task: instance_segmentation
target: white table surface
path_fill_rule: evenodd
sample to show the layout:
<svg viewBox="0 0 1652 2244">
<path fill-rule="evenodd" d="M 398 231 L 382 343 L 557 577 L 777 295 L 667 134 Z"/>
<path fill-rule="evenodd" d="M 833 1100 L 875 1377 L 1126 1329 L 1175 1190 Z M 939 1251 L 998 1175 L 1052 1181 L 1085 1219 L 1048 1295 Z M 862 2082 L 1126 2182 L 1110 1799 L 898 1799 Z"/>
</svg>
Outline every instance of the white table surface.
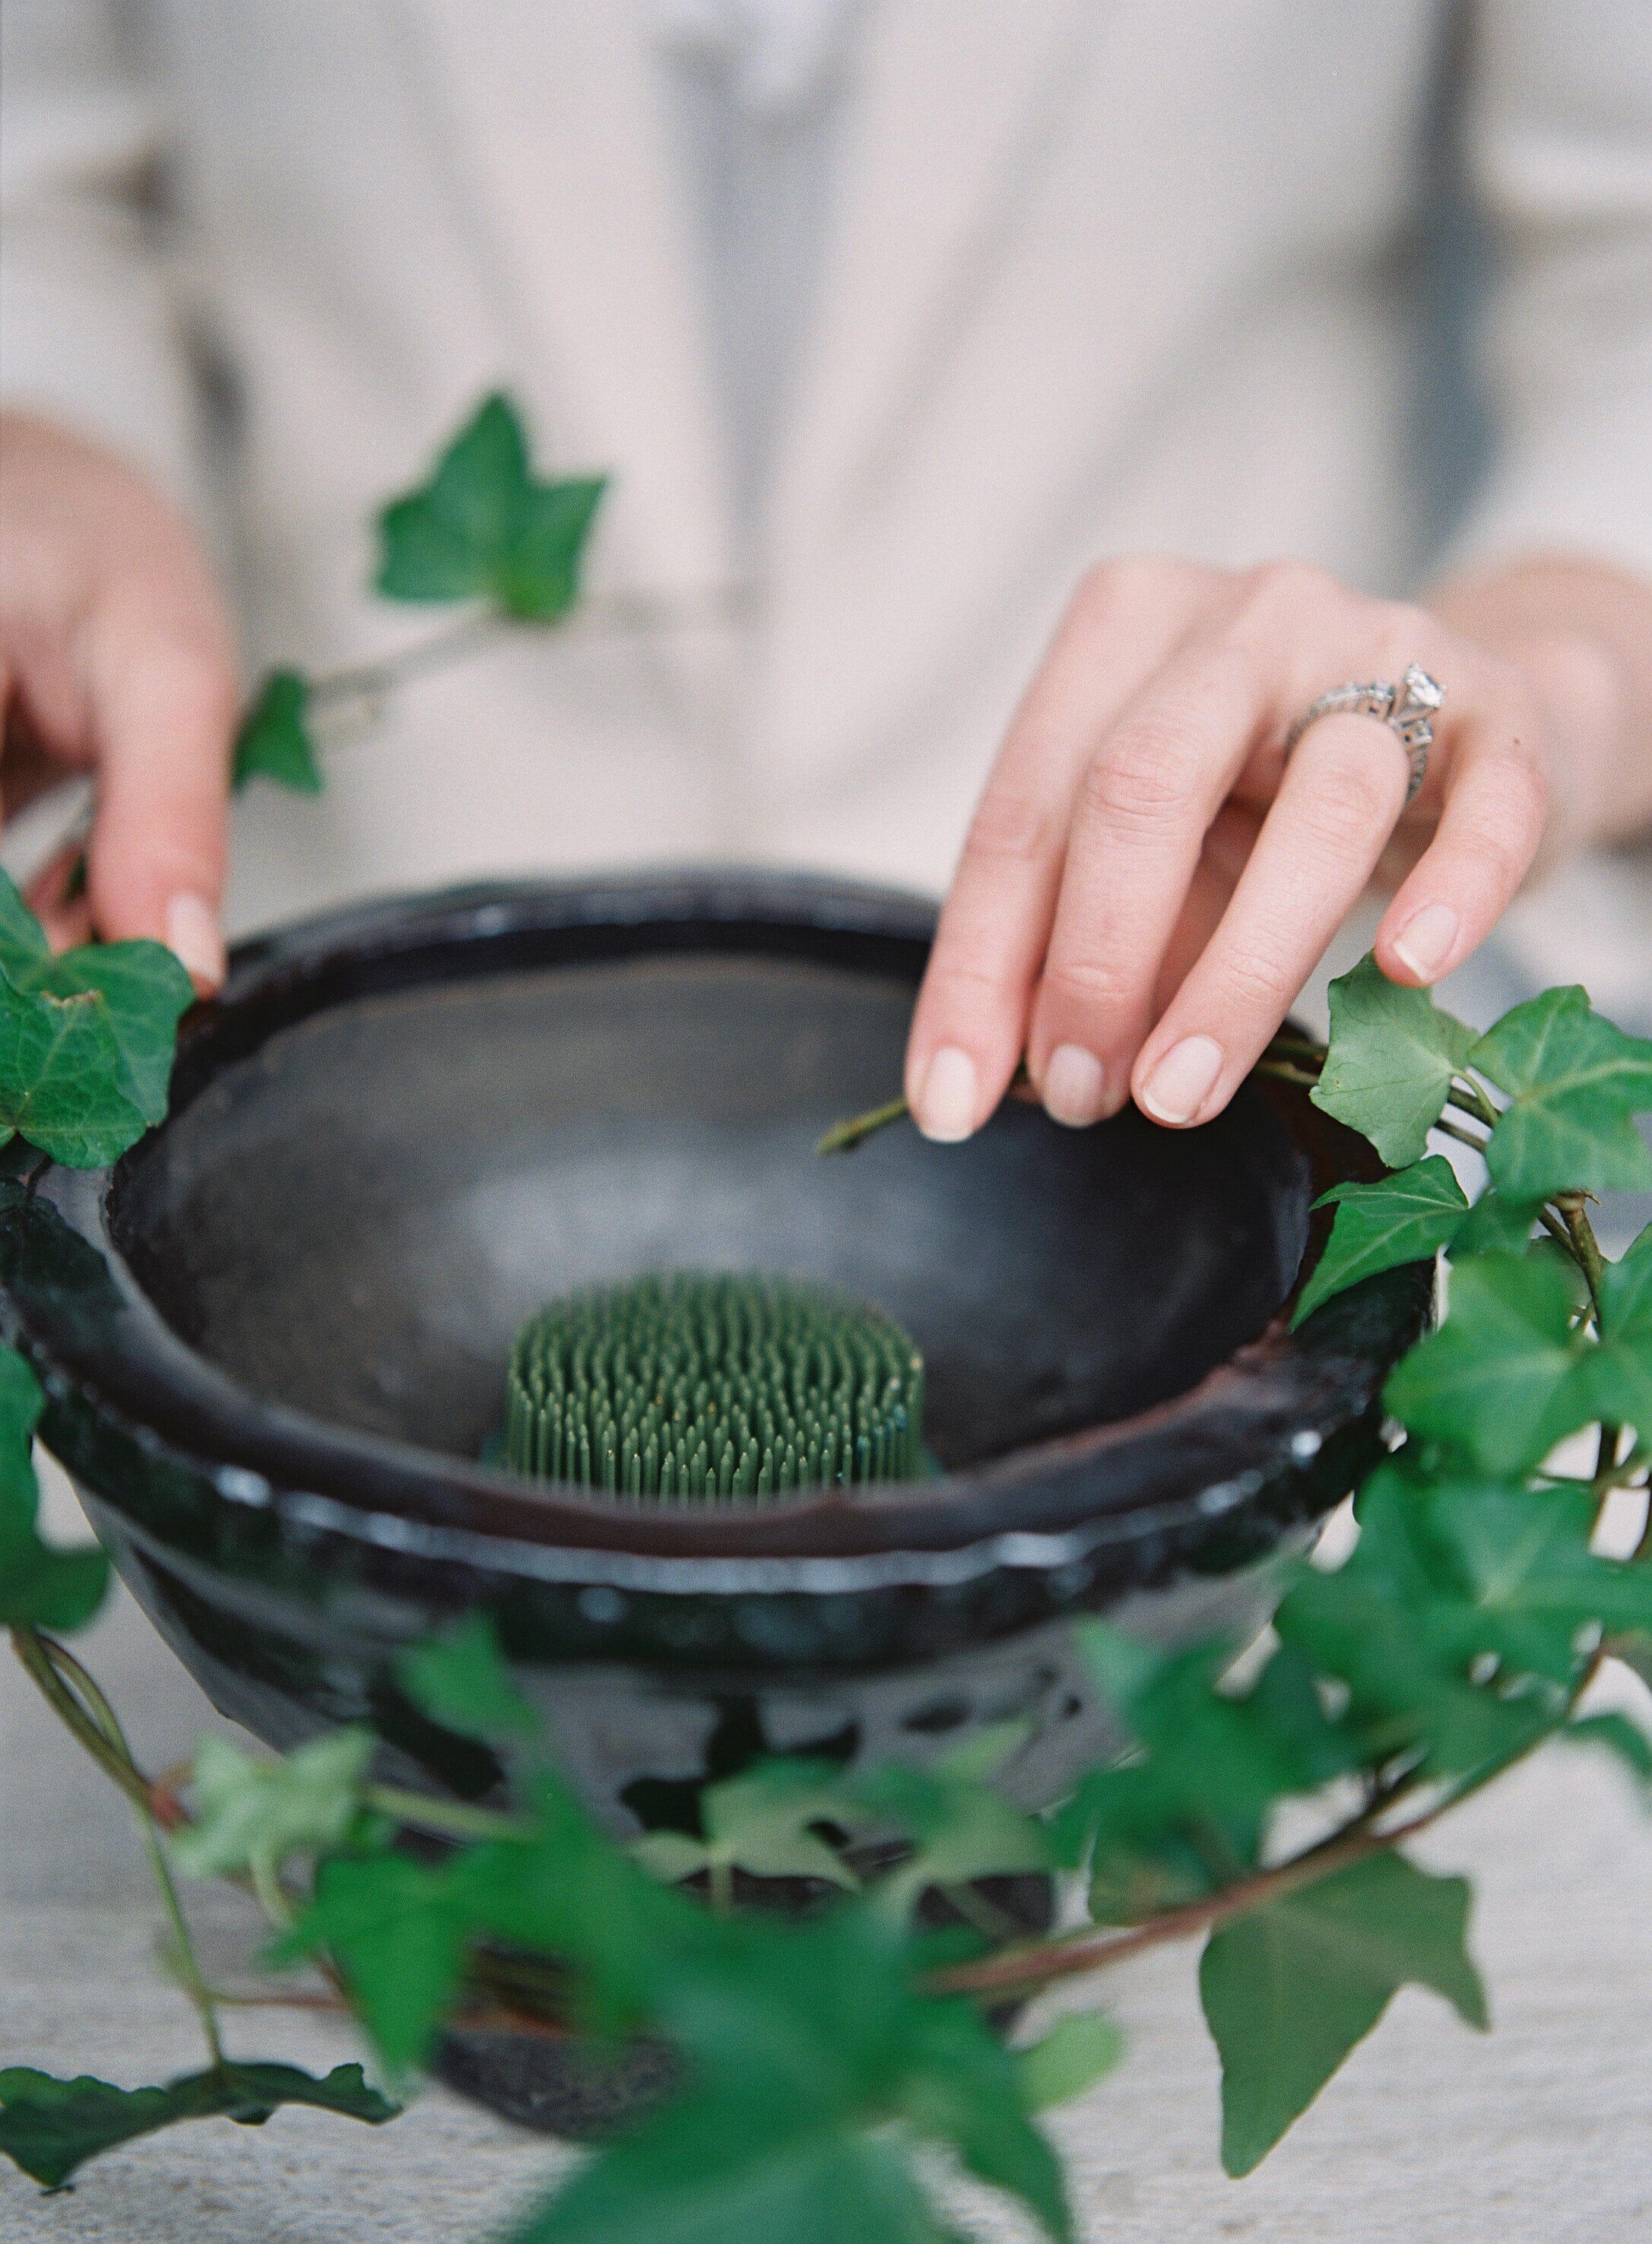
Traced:
<svg viewBox="0 0 1652 2244">
<path fill-rule="evenodd" d="M 1158 1951 L 1117 1972 L 1107 1991 L 1130 2044 L 1124 2066 L 1053 2122 L 1069 2165 L 1085 2244 L 1652 2244 L 1652 1826 L 1622 1774 L 1597 1752 L 1550 1750 L 1431 1835 L 1429 1866 L 1468 1872 L 1478 1888 L 1472 1943 L 1489 1985 L 1494 2031 L 1473 2035 L 1433 1997 L 1409 1989 L 1271 2159 L 1247 2181 L 1228 2182 L 1218 2167 L 1217 2068 L 1198 2013 L 1192 1950 Z M 200 2122 L 106 2155 L 84 2169 L 74 2191 L 46 2198 L 8 2165 L 0 2171 L 0 2244 L 484 2244 L 533 2196 L 566 2154 L 508 2128 L 442 2091 L 430 2091 L 405 2117 L 377 2131 L 322 2113 L 283 2110 L 261 2130 Z M 201 2062 L 193 2018 L 151 1963 L 158 1913 L 125 1808 L 6 1660 L 0 1660 L 0 2059 L 140 2085 Z M 76 1644 L 126 1719 L 139 1757 L 159 1767 L 180 1758 L 216 1717 L 124 1593 Z M 324 2068 L 362 2052 L 343 2022 L 273 2010 L 231 2014 L 231 2050 Z M 978 2234 L 994 2244 L 1031 2244 L 1029 2226 L 971 2201 Z M 202 1911 L 211 1950 L 242 1944 L 233 1896 Z M 77 1517 L 57 1490 L 51 1508 L 60 1533 Z"/>
</svg>

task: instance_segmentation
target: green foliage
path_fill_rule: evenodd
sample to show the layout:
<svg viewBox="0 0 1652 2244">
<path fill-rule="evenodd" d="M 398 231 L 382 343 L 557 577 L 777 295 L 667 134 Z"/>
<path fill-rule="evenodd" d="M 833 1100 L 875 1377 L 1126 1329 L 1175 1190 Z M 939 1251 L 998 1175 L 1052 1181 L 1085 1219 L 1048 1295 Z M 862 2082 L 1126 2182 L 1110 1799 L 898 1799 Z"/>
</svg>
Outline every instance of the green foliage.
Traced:
<svg viewBox="0 0 1652 2244">
<path fill-rule="evenodd" d="M 706 1920 L 711 1937 L 657 1948 L 650 1960 L 650 2024 L 684 2055 L 692 2087 L 578 2175 L 521 2234 L 517 2244 L 905 2244 L 905 2239 L 948 2236 L 891 2143 L 867 2140 L 869 2130 L 887 2126 L 950 2146 L 975 2177 L 1018 2197 L 1053 2239 L 1073 2236 L 1058 2161 L 1029 2119 L 1016 2064 L 970 2003 L 921 1994 L 904 1941 L 863 1906 L 850 1903 L 791 1927 L 751 1919 Z"/>
<path fill-rule="evenodd" d="M 1574 1325 L 1573 1294 L 1565 1274 L 1550 1261 L 1495 1253 L 1466 1261 L 1453 1270 L 1446 1324 L 1415 1348 L 1390 1376 L 1384 1396 L 1390 1409 L 1410 1430 L 1447 1445 L 1494 1474 L 1534 1466 L 1562 1436 L 1589 1419 L 1588 1382 L 1578 1371 L 1588 1342 Z"/>
<path fill-rule="evenodd" d="M 1353 2046 L 1376 2024 L 1394 1992 L 1410 1982 L 1431 1988 L 1449 2001 L 1466 2023 L 1483 2029 L 1487 2022 L 1482 1988 L 1465 1946 L 1470 1889 L 1463 1879 L 1431 1876 L 1392 1852 L 1374 1855 L 1242 1915 L 1212 1934 L 1201 1959 L 1200 1984 L 1204 2013 L 1222 2058 L 1222 2163 L 1231 2176 L 1249 2173 L 1319 2092 Z"/>
<path fill-rule="evenodd" d="M 814 1825 L 861 1819 L 855 1803 L 844 1797 L 836 1765 L 799 1759 L 762 1763 L 741 1775 L 706 1788 L 700 1801 L 703 1838 L 666 1830 L 651 1833 L 633 1846 L 632 1854 L 652 1875 L 673 1882 L 704 1871 L 740 1870 L 755 1877 L 809 1877 L 853 1889 L 859 1882 Z"/>
<path fill-rule="evenodd" d="M 1457 1235 L 1469 1206 L 1448 1162 L 1440 1155 L 1432 1155 L 1373 1184 L 1346 1183 L 1331 1188 L 1316 1204 L 1338 1203 L 1330 1240 L 1299 1300 L 1291 1321 L 1297 1326 L 1325 1300 L 1360 1280 L 1392 1267 L 1431 1257 Z"/>
<path fill-rule="evenodd" d="M 62 1551 L 43 1541 L 37 1531 L 38 1489 L 32 1461 L 33 1432 L 44 1406 L 44 1397 L 31 1369 L 14 1349 L 0 1346 L 0 1627 L 44 1628 L 67 1633 L 85 1625 L 100 1606 L 108 1584 L 108 1561 L 100 1549 Z"/>
<path fill-rule="evenodd" d="M 1434 1005 L 1427 991 L 1391 983 L 1369 953 L 1354 970 L 1330 984 L 1331 1032 L 1328 1055 L 1317 1085 L 1310 1094 L 1314 1104 L 1369 1139 L 1391 1168 L 1405 1166 L 1424 1154 L 1429 1129 L 1440 1118 L 1454 1076 L 1463 1068 L 1475 1043 L 1474 1032 Z"/>
<path fill-rule="evenodd" d="M 352 1727 L 317 1739 L 282 1756 L 247 1756 L 225 1740 L 208 1736 L 197 1748 L 191 1782 L 195 1820 L 173 1841 L 173 1856 L 179 1869 L 195 1879 L 249 1871 L 259 1881 L 271 1882 L 288 1855 L 336 1848 L 348 1838 L 359 1815 L 358 1793 L 376 1742 L 372 1731 Z"/>
<path fill-rule="evenodd" d="M 545 483 L 534 480 L 521 418 L 507 396 L 491 395 L 442 453 L 426 483 L 386 506 L 379 517 L 381 551 L 376 588 L 388 598 L 419 603 L 484 598 L 515 618 L 544 622 L 563 615 L 577 598 L 580 555 L 606 481 L 600 477 Z"/>
<path fill-rule="evenodd" d="M 1124 2038 L 1114 2022 L 1101 2012 L 1086 2011 L 1065 2015 L 1038 2041 L 1016 2053 L 1021 2099 L 1028 2111 L 1042 2111 L 1076 2099 L 1115 2069 L 1125 2053 Z"/>
<path fill-rule="evenodd" d="M 1634 1125 L 1632 1116 L 1652 1109 L 1652 1041 L 1628 1037 L 1593 1011 L 1581 986 L 1551 990 L 1506 1014 L 1473 1048 L 1468 1062 L 1510 1098 L 1486 1149 L 1487 1164 L 1497 1187 L 1510 1197 L 1536 1200 L 1563 1191 L 1601 1192 L 1652 1186 L 1652 1159 Z"/>
<path fill-rule="evenodd" d="M 0 1146 L 17 1135 L 66 1166 L 98 1167 L 115 1159 L 166 1112 L 177 1023 L 194 996 L 189 977 L 170 950 L 147 940 L 86 945 L 53 956 L 43 930 L 8 877 L 0 873 Z"/>
<path fill-rule="evenodd" d="M 1269 1809 L 1283 1797 L 1315 1792 L 1351 1766 L 1355 1745 L 1324 1713 L 1308 1665 L 1289 1646 L 1274 1653 L 1246 1693 L 1228 1693 L 1217 1687 L 1232 1653 L 1226 1644 L 1205 1642 L 1172 1653 L 1150 1650 L 1101 1622 L 1079 1623 L 1080 1640 L 1101 1693 L 1143 1748 L 1138 1757 L 1087 1775 L 1055 1822 L 1056 1838 L 1065 1861 L 1090 1869 L 1092 1914 L 1100 1921 L 1127 1921 L 1148 1907 L 1173 1906 L 1207 1892 L 1258 1859 Z"/>
<path fill-rule="evenodd" d="M 1601 1281 L 1601 1330 L 1599 1345 L 1586 1353 L 1577 1377 L 1586 1401 L 1584 1414 L 1614 1424 L 1631 1424 L 1652 1447 L 1652 1226 L 1646 1227 L 1619 1262 L 1607 1265 Z"/>
<path fill-rule="evenodd" d="M 542 1727 L 538 1712 L 519 1693 L 503 1656 L 493 1624 L 486 1614 L 473 1611 L 433 1640 L 403 1656 L 397 1664 L 397 1679 L 413 1702 L 435 1722 L 460 1734 L 488 1741 L 535 1737 Z"/>
<path fill-rule="evenodd" d="M 228 2062 L 160 2085 L 126 2092 L 87 2074 L 65 2081 L 23 2065 L 0 2071 L 0 2149 L 48 2190 L 61 2187 L 88 2158 L 178 2121 L 224 2116 L 247 2125 L 262 2125 L 281 2105 L 307 2104 L 377 2125 L 396 2116 L 399 2107 L 366 2084 L 360 2064 L 341 2064 L 322 2079 L 283 2064 Z"/>
<path fill-rule="evenodd" d="M 290 791 L 314 795 L 323 791 L 324 783 L 309 726 L 309 684 L 301 673 L 280 667 L 267 673 L 244 715 L 234 741 L 231 784 L 237 794 L 254 779 L 261 776 Z"/>
</svg>

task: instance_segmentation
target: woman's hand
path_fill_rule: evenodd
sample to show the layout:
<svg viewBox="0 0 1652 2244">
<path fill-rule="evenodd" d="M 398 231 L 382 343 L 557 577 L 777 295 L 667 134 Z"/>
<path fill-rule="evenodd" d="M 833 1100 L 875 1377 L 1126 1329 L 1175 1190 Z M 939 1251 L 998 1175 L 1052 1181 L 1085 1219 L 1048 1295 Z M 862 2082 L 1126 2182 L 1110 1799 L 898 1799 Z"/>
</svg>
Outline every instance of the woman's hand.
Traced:
<svg viewBox="0 0 1652 2244">
<path fill-rule="evenodd" d="M 238 688 L 229 630 L 210 571 L 185 520 L 133 470 L 103 449 L 24 415 L 0 415 L 0 700 L 6 720 L 0 787 L 7 814 L 71 771 L 96 774 L 96 811 L 87 850 L 87 895 L 71 902 L 64 894 L 71 852 L 37 882 L 31 896 L 55 941 L 151 936 L 169 944 L 205 992 L 223 978 L 219 909 L 225 870 L 227 778 Z"/>
<path fill-rule="evenodd" d="M 1431 984 L 1473 952 L 1513 897 L 1546 834 L 1554 708 L 1584 707 L 1604 723 L 1611 682 L 1604 655 L 1581 640 L 1536 645 L 1530 666 L 1477 642 L 1428 609 L 1363 597 L 1310 566 L 1284 563 L 1238 573 L 1148 557 L 1106 564 L 1085 579 L 1012 725 L 978 808 L 940 923 L 910 1038 L 905 1087 L 919 1127 L 938 1140 L 965 1138 L 992 1113 L 1024 1052 L 1032 1084 L 1055 1120 L 1081 1126 L 1135 1101 L 1156 1122 L 1194 1125 L 1219 1112 L 1261 1054 L 1341 923 L 1373 879 L 1397 889 L 1376 942 L 1379 964 L 1397 983 Z M 1283 751 L 1287 727 L 1321 693 L 1346 681 L 1395 680 L 1414 661 L 1446 689 L 1424 786 L 1407 806 L 1408 757 L 1394 733 L 1372 715 L 1328 716 L 1309 727 L 1287 764 Z"/>
</svg>

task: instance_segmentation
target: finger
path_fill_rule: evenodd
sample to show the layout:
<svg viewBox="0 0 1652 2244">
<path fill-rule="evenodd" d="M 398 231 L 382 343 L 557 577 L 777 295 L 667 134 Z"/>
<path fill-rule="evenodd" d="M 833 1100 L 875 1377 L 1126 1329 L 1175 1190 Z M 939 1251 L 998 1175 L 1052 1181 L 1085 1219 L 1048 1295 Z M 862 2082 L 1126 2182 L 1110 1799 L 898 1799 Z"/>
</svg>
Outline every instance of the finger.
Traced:
<svg viewBox="0 0 1652 2244">
<path fill-rule="evenodd" d="M 224 977 L 224 951 L 219 914 L 225 870 L 228 759 L 236 703 L 235 678 L 226 650 L 212 631 L 130 616 L 105 618 L 91 651 L 88 667 L 98 755 L 98 802 L 87 853 L 93 921 L 106 940 L 147 936 L 173 949 L 203 993 L 215 988 Z"/>
<path fill-rule="evenodd" d="M 1466 722 L 1454 748 L 1436 835 L 1401 886 L 1381 923 L 1374 947 L 1378 964 L 1390 979 L 1413 986 L 1429 986 L 1464 962 L 1497 923 L 1529 871 L 1543 838 L 1548 814 L 1548 788 L 1533 724 L 1492 716 Z"/>
<path fill-rule="evenodd" d="M 1135 1101 L 1154 1120 L 1178 1128 L 1204 1121 L 1221 1111 L 1263 1050 L 1342 922 L 1363 892 L 1404 806 L 1408 776 L 1405 759 L 1381 720 L 1366 714 L 1322 719 L 1302 737 L 1220 924 L 1137 1056 L 1132 1077 Z"/>
<path fill-rule="evenodd" d="M 92 934 L 91 907 L 85 878 L 85 836 L 78 832 L 62 845 L 29 885 L 25 900 L 37 917 L 54 950 L 68 949 L 90 941 Z"/>
<path fill-rule="evenodd" d="M 1196 874 L 1208 831 L 1270 711 L 1260 665 L 1232 645 L 1207 642 L 1183 649 L 1124 714 L 1091 762 L 1082 783 L 1029 1041 L 1029 1067 L 1053 1119 L 1078 1127 L 1118 1110 L 1127 1096 L 1130 1064 L 1150 1023 L 1155 986 Z"/>
<path fill-rule="evenodd" d="M 1087 578 L 1012 727 L 979 803 L 943 910 L 909 1038 L 905 1082 L 913 1112 L 925 1135 L 945 1141 L 965 1138 L 995 1110 L 1025 1047 L 1029 1010 L 1055 907 L 1069 821 L 1086 763 L 1100 739 L 1184 632 L 1208 572 L 1188 564 L 1154 561 L 1110 564 Z"/>
</svg>

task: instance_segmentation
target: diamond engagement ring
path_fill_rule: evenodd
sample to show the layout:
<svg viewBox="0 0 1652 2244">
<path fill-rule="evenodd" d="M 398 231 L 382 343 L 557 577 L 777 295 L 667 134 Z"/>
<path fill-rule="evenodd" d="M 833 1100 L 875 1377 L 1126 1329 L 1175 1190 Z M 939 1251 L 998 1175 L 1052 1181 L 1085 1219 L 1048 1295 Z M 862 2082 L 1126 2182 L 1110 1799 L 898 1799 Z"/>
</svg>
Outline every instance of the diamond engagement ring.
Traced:
<svg viewBox="0 0 1652 2244">
<path fill-rule="evenodd" d="M 1387 724 L 1408 754 L 1410 778 L 1405 801 L 1408 804 L 1422 785 L 1433 739 L 1432 720 L 1444 699 L 1445 690 L 1415 663 L 1407 666 L 1398 686 L 1384 682 L 1344 684 L 1321 695 L 1295 720 L 1285 739 L 1283 755 L 1287 760 L 1310 725 L 1331 713 L 1370 713 Z"/>
</svg>

